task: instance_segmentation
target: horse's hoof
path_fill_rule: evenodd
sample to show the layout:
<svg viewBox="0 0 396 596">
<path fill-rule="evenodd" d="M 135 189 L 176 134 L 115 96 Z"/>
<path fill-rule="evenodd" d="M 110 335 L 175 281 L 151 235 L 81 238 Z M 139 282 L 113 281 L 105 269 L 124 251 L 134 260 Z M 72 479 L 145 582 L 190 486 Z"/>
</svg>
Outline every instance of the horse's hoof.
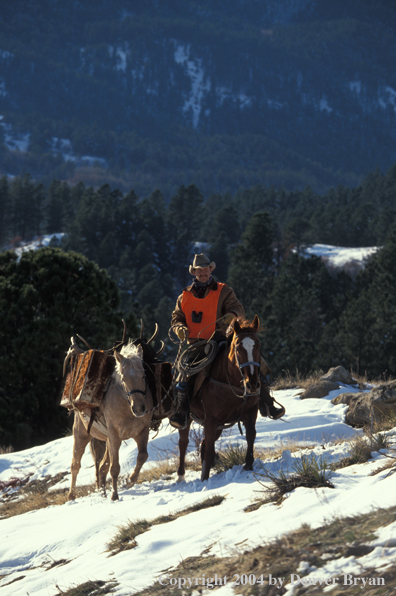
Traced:
<svg viewBox="0 0 396 596">
<path fill-rule="evenodd" d="M 246 471 L 252 471 L 253 469 L 253 465 L 248 465 L 250 466 L 244 465 L 243 470 Z"/>
<path fill-rule="evenodd" d="M 184 474 L 182 475 L 178 475 L 177 482 L 178 483 L 184 482 L 185 480 L 185 476 Z"/>
<path fill-rule="evenodd" d="M 74 494 L 70 494 L 69 492 L 68 499 L 69 501 L 73 501 L 75 500 L 75 496 Z"/>
<path fill-rule="evenodd" d="M 118 494 L 113 492 L 111 498 L 112 502 L 113 501 L 119 500 Z"/>
</svg>

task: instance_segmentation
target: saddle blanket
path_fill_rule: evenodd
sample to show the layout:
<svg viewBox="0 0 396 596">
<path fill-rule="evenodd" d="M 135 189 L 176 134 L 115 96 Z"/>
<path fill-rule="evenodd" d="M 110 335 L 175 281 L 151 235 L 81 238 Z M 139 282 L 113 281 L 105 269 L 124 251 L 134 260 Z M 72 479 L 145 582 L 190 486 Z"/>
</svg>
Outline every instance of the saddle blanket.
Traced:
<svg viewBox="0 0 396 596">
<path fill-rule="evenodd" d="M 76 408 L 80 410 L 88 408 L 95 408 L 99 406 L 106 389 L 111 376 L 115 368 L 115 358 L 98 350 L 89 350 L 81 354 L 73 355 L 70 370 L 67 375 L 63 393 L 60 405 L 69 409 Z"/>
</svg>

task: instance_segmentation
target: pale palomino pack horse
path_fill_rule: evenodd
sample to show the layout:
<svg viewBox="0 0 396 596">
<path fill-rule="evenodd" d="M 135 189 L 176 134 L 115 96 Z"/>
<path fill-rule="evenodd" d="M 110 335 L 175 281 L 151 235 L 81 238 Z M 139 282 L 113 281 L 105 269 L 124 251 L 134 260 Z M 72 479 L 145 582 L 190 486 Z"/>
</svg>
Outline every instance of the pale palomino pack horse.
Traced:
<svg viewBox="0 0 396 596">
<path fill-rule="evenodd" d="M 126 346 L 122 347 L 120 353 L 115 351 L 116 366 L 107 390 L 100 404 L 99 409 L 104 418 L 107 429 L 107 435 L 102 432 L 93 424 L 88 434 L 79 412 L 75 411 L 73 430 L 74 443 L 71 470 L 71 487 L 69 493 L 69 500 L 75 500 L 76 479 L 81 466 L 81 459 L 87 445 L 93 438 L 107 442 L 105 455 L 97 470 L 97 488 L 104 487 L 108 470 L 112 480 L 112 500 L 118 500 L 117 482 L 120 471 L 119 454 L 120 445 L 123 440 L 133 438 L 137 444 L 138 450 L 137 460 L 135 468 L 129 479 L 129 485 L 136 483 L 141 469 L 148 457 L 147 448 L 153 403 L 151 394 L 149 390 L 143 364 L 143 350 L 141 346 L 136 346 L 130 341 Z"/>
</svg>

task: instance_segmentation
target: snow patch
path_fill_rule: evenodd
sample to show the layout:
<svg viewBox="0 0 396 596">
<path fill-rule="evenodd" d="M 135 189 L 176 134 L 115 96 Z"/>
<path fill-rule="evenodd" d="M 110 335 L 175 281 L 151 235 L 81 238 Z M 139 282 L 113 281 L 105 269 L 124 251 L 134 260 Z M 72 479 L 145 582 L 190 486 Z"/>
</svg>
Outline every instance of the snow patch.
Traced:
<svg viewBox="0 0 396 596">
<path fill-rule="evenodd" d="M 191 45 L 185 46 L 180 44 L 175 48 L 174 56 L 175 62 L 185 67 L 187 76 L 191 79 L 191 90 L 189 96 L 185 101 L 182 109 L 184 113 L 192 111 L 192 119 L 193 127 L 197 128 L 199 123 L 202 107 L 202 102 L 205 94 L 209 92 L 211 88 L 210 78 L 205 78 L 205 72 L 202 66 L 202 60 L 198 58 L 194 59 L 190 58 Z"/>
</svg>

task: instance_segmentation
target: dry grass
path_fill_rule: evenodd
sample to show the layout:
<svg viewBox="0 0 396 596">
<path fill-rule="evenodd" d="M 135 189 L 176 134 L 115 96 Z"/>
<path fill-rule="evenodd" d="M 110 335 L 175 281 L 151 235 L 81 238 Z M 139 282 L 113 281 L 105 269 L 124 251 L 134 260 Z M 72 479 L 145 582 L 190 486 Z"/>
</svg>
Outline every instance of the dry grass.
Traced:
<svg viewBox="0 0 396 596">
<path fill-rule="evenodd" d="M 312 385 L 319 382 L 324 374 L 324 370 L 312 371 L 307 374 L 303 375 L 297 370 L 295 374 L 293 374 L 288 370 L 284 370 L 281 375 L 274 379 L 273 383 L 271 385 L 271 390 L 282 390 L 298 388 L 307 389 Z M 367 374 L 362 375 L 351 370 L 350 373 L 353 379 L 355 379 L 357 384 L 361 389 L 365 387 L 370 383 L 374 384 L 386 381 L 383 377 L 376 380 L 368 381 Z M 385 379 L 389 381 L 392 379 Z"/>
<path fill-rule="evenodd" d="M 118 582 L 108 582 L 97 580 L 95 581 L 89 581 L 77 586 L 70 588 L 65 591 L 58 586 L 54 586 L 59 590 L 58 594 L 62 594 L 64 596 L 103 596 L 114 592 Z"/>
<path fill-rule="evenodd" d="M 288 370 L 286 371 L 282 371 L 282 375 L 276 378 L 271 385 L 271 389 L 275 391 L 280 390 L 284 390 L 296 388 L 301 388 L 306 389 L 313 384 L 318 382 L 324 373 L 322 370 L 310 372 L 308 375 L 302 375 L 297 369 L 294 375 Z"/>
<path fill-rule="evenodd" d="M 113 555 L 125 550 L 134 549 L 137 545 L 136 537 L 145 532 L 155 525 L 171 522 L 178 518 L 200 510 L 216 506 L 221 504 L 225 498 L 224 496 L 214 495 L 201 502 L 172 514 L 160 516 L 150 521 L 146 520 L 138 520 L 130 522 L 126 525 L 118 527 L 118 531 L 115 537 L 107 544 L 107 550 Z"/>
<path fill-rule="evenodd" d="M 14 449 L 11 445 L 7 446 L 4 446 L 0 445 L 0 454 L 14 453 Z"/>
<path fill-rule="evenodd" d="M 49 488 L 60 482 L 67 472 L 62 472 L 53 477 L 49 476 L 41 480 L 37 480 L 30 482 L 21 488 L 16 492 L 3 496 L 0 508 L 0 518 L 3 519 L 17 515 L 55 505 L 61 505 L 67 502 L 68 496 L 69 488 L 65 488 L 49 491 Z M 82 497 L 88 495 L 96 490 L 96 485 L 91 485 L 81 486 L 76 488 L 76 497 Z"/>
<path fill-rule="evenodd" d="M 390 509 L 373 511 L 364 515 L 333 520 L 320 528 L 312 529 L 307 525 L 303 525 L 299 530 L 283 536 L 278 540 L 269 544 L 265 544 L 251 551 L 243 551 L 241 546 L 236 545 L 236 553 L 232 556 L 221 558 L 208 555 L 209 548 L 198 557 L 189 557 L 162 576 L 162 585 L 157 581 L 148 588 L 138 592 L 133 596 L 179 596 L 183 593 L 177 585 L 172 586 L 169 580 L 181 578 L 200 578 L 200 583 L 196 588 L 200 594 L 204 587 L 213 586 L 215 576 L 222 579 L 227 578 L 227 584 L 231 584 L 238 574 L 251 575 L 258 579 L 262 578 L 261 584 L 237 586 L 235 593 L 244 596 L 272 596 L 284 594 L 286 588 L 279 589 L 268 584 L 268 576 L 286 578 L 285 585 L 290 580 L 290 573 L 296 573 L 302 560 L 319 569 L 324 566 L 329 558 L 333 560 L 343 557 L 354 556 L 359 557 L 372 551 L 374 547 L 366 543 L 374 539 L 376 530 L 381 527 L 396 521 L 396 506 Z M 396 564 L 381 573 L 361 568 L 357 577 L 384 577 L 386 586 L 382 590 L 370 587 L 370 596 L 389 595 L 394 594 L 396 589 Z M 332 596 L 343 594 L 354 596 L 362 594 L 361 585 L 344 587 L 341 582 L 331 590 Z M 293 592 L 293 596 L 311 595 L 323 595 L 323 586 L 296 586 Z M 306 573 L 300 572 L 301 578 Z"/>
<path fill-rule="evenodd" d="M 318 460 L 313 456 L 303 455 L 292 464 L 292 473 L 281 470 L 276 474 L 270 472 L 265 465 L 261 465 L 262 471 L 256 474 L 256 478 L 261 486 L 263 486 L 263 496 L 249 506 L 245 508 L 246 512 L 254 511 L 263 504 L 273 502 L 279 504 L 282 502 L 284 495 L 300 487 L 313 488 L 318 488 L 322 487 L 335 488 L 329 480 L 332 471 L 323 457 Z M 270 484 L 264 484 L 264 481 L 268 483 Z"/>
</svg>

